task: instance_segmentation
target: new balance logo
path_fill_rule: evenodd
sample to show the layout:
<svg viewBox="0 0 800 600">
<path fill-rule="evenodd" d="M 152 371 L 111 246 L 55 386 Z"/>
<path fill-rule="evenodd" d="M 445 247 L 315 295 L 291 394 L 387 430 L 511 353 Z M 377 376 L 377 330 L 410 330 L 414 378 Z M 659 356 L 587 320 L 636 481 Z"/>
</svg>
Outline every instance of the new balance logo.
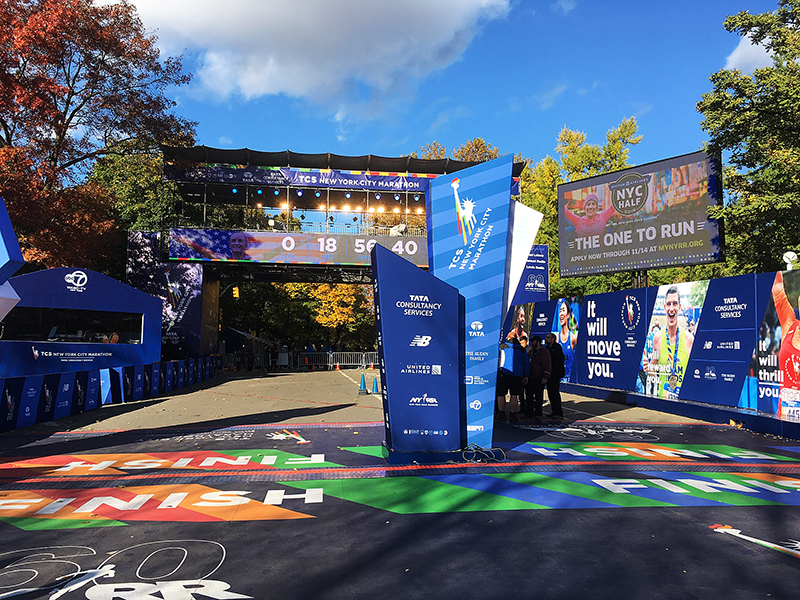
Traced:
<svg viewBox="0 0 800 600">
<path fill-rule="evenodd" d="M 410 344 L 411 347 L 425 347 L 429 346 L 431 340 L 431 336 L 424 336 L 416 335 L 413 339 Z"/>
</svg>

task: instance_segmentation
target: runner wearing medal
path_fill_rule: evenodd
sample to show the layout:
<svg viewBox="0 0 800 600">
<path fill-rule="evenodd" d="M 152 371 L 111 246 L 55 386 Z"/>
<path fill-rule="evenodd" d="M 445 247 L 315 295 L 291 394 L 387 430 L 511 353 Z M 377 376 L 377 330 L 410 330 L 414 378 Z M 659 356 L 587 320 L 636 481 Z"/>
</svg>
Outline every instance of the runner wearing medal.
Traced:
<svg viewBox="0 0 800 600">
<path fill-rule="evenodd" d="M 677 399 L 681 388 L 694 338 L 688 329 L 679 325 L 678 320 L 681 309 L 681 303 L 680 294 L 677 287 L 673 285 L 668 288 L 665 295 L 664 306 L 666 317 L 666 327 L 653 339 L 653 353 L 652 358 L 646 368 L 647 372 L 659 375 L 658 396 L 670 399 Z"/>
</svg>

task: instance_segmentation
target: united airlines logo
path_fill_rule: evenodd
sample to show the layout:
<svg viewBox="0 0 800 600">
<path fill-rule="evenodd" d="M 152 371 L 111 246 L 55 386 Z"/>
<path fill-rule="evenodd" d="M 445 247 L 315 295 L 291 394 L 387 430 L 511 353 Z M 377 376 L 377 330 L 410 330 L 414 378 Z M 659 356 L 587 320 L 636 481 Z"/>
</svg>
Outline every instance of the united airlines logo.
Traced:
<svg viewBox="0 0 800 600">
<path fill-rule="evenodd" d="M 428 347 L 431 341 L 431 336 L 426 336 L 416 335 L 414 337 L 409 345 L 411 347 Z"/>
<path fill-rule="evenodd" d="M 451 186 L 453 188 L 459 234 L 463 237 L 464 246 L 468 244 L 468 235 L 471 235 L 476 222 L 475 211 L 475 202 L 470 199 L 466 198 L 462 201 L 459 196 L 458 190 L 459 186 L 459 179 L 452 179 Z"/>
</svg>

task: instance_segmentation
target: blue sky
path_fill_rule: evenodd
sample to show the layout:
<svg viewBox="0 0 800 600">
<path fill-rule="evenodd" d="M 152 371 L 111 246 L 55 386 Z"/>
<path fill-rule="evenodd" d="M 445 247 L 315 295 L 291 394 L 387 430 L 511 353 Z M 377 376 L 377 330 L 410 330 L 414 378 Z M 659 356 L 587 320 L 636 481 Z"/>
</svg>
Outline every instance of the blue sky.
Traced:
<svg viewBox="0 0 800 600">
<path fill-rule="evenodd" d="M 695 151 L 706 138 L 695 105 L 710 88 L 709 75 L 723 67 L 747 70 L 769 63 L 765 52 L 723 29 L 724 16 L 744 10 L 754 13 L 776 10 L 778 0 L 671 0 L 665 3 L 636 0 L 231 0 L 133 0 L 148 31 L 156 33 L 165 54 L 183 54 L 186 70 L 194 74 L 192 85 L 173 91 L 180 115 L 198 121 L 197 143 L 215 147 L 353 155 L 401 156 L 437 140 L 450 151 L 472 138 L 481 137 L 504 153 L 519 153 L 535 161 L 555 154 L 556 136 L 564 126 L 587 133 L 589 143 L 603 143 L 607 131 L 626 117 L 636 116 L 644 140 L 630 152 L 633 165 Z"/>
</svg>

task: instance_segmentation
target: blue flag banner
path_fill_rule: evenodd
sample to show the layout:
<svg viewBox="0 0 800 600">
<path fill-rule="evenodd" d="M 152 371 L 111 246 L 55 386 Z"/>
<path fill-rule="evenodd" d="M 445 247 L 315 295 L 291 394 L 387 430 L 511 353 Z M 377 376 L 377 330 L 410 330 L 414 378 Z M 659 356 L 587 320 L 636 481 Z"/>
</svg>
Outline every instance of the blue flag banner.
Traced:
<svg viewBox="0 0 800 600">
<path fill-rule="evenodd" d="M 457 290 L 383 247 L 376 244 L 372 252 L 374 292 L 387 446 L 389 450 L 408 452 L 437 452 L 458 450 L 466 445 L 464 406 L 461 393 L 463 370 L 463 325 L 461 299 Z"/>
<path fill-rule="evenodd" d="M 511 203 L 512 157 L 507 156 L 463 170 L 451 176 L 442 176 L 431 182 L 430 194 L 426 195 L 427 211 L 429 268 L 432 274 L 458 289 L 465 299 L 465 369 L 468 441 L 485 447 L 491 445 L 492 437 L 498 357 L 498 343 L 505 307 L 503 303 L 506 293 L 508 266 L 509 219 Z"/>
</svg>

